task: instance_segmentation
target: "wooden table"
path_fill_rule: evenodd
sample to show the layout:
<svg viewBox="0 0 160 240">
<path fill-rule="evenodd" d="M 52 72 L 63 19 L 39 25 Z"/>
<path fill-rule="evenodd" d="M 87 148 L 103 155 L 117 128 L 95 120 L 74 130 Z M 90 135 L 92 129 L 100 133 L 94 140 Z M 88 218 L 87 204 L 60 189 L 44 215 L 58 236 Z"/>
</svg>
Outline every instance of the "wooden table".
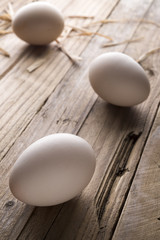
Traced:
<svg viewBox="0 0 160 240">
<path fill-rule="evenodd" d="M 108 40 L 97 35 L 85 36 L 74 36 L 78 34 L 72 31 L 68 37 L 63 39 L 63 47 L 72 55 L 80 56 L 82 60 L 77 64 L 73 64 L 69 59 L 54 43 L 46 47 L 36 47 L 30 46 L 20 40 L 12 33 L 0 37 L 0 46 L 9 53 L 11 57 L 0 56 L 0 162 L 0 240 L 57 240 L 61 239 L 66 240 L 79 239 L 88 240 L 160 240 L 160 113 L 159 104 L 160 82 L 160 55 L 158 51 L 153 54 L 148 54 L 141 64 L 148 76 L 151 86 L 151 92 L 149 98 L 143 103 L 131 108 L 123 108 L 110 105 L 106 103 L 95 94 L 88 81 L 88 68 L 91 61 L 97 56 L 104 52 L 115 51 L 123 52 L 131 56 L 136 60 L 145 53 L 160 46 L 160 0 L 154 0 L 55 0 L 51 1 L 61 9 L 66 17 L 71 15 L 82 16 L 88 16 L 88 18 L 66 18 L 66 23 L 81 27 L 89 23 L 104 19 L 114 19 L 116 22 L 105 24 L 94 24 L 88 30 L 107 35 L 113 38 L 113 42 L 142 38 L 138 41 L 105 48 L 101 48 Z M 11 168 L 22 151 L 34 141 L 46 135 L 58 132 L 66 132 L 76 134 L 87 140 L 92 146 L 96 154 L 97 164 L 94 176 L 87 188 L 76 198 L 63 204 L 51 207 L 35 207 L 24 204 L 13 197 L 8 187 L 8 181 Z M 22 1 L 14 0 L 12 8 L 16 11 L 21 5 L 31 1 Z M 1 14 L 7 6 L 8 0 L 0 0 Z"/>
</svg>

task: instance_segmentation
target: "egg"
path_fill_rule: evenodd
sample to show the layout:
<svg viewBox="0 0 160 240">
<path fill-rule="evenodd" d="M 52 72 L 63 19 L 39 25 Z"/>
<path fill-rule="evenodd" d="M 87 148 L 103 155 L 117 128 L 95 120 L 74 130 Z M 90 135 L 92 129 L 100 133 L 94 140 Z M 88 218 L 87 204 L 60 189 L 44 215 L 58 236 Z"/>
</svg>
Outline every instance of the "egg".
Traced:
<svg viewBox="0 0 160 240">
<path fill-rule="evenodd" d="M 101 55 L 94 59 L 90 66 L 89 71 L 89 78 L 91 85 L 96 93 L 103 99 L 109 103 L 119 106 L 127 107 L 135 105 L 140 103 L 147 99 L 150 92 L 150 86 L 149 81 L 142 67 L 133 59 L 129 56 L 125 54 L 118 52 L 110 52 Z"/>
<path fill-rule="evenodd" d="M 51 4 L 46 2 L 41 2 L 37 1 L 39 2 L 33 2 L 26 5 L 19 9 L 16 13 L 13 19 L 12 26 L 14 33 L 21 39 L 30 44 L 35 45 L 44 45 L 48 44 L 53 41 L 56 40 L 61 33 L 64 27 L 64 21 L 63 16 L 59 10 Z"/>
<path fill-rule="evenodd" d="M 82 138 L 75 135 L 64 133 L 57 134 L 54 134 L 41 138 L 29 146 L 19 157 L 15 163 L 11 172 L 9 180 L 9 187 L 14 196 L 21 201 L 28 204 L 38 206 L 47 206 L 59 204 L 69 200 L 80 194 L 83 189 L 87 186 L 91 179 L 95 170 L 96 160 L 92 147 Z"/>
</svg>

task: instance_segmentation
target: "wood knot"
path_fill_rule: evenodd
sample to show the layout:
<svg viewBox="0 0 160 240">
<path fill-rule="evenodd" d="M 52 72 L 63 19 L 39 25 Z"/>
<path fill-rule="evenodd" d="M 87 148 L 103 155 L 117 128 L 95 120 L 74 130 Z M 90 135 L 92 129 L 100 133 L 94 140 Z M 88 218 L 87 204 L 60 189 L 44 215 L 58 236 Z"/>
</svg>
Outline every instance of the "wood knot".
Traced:
<svg viewBox="0 0 160 240">
<path fill-rule="evenodd" d="M 8 207 L 6 208 L 14 206 L 15 202 L 13 201 L 8 201 L 5 205 L 5 207 Z"/>
<path fill-rule="evenodd" d="M 129 172 L 128 168 L 122 168 L 124 167 L 120 168 L 119 168 L 116 174 L 117 176 L 121 176 L 125 174 L 123 173 L 127 172 L 125 171 Z"/>
<path fill-rule="evenodd" d="M 146 70 L 150 76 L 154 76 L 155 74 L 153 70 L 154 69 L 147 68 Z"/>
<path fill-rule="evenodd" d="M 63 124 L 68 123 L 71 121 L 69 118 L 65 118 L 67 119 L 63 119 L 62 123 L 63 121 Z"/>
<path fill-rule="evenodd" d="M 106 209 L 107 204 L 109 201 L 110 196 L 112 188 L 117 178 L 117 177 L 121 176 L 127 172 L 129 172 L 129 169 L 127 168 L 127 164 L 133 149 L 136 143 L 142 132 L 136 132 L 132 131 L 127 134 L 127 135 L 123 137 L 114 153 L 113 157 L 111 160 L 110 166 L 108 167 L 104 173 L 104 175 L 101 182 L 96 194 L 95 198 L 95 202 L 97 213 L 98 221 L 100 224 L 104 213 Z"/>
</svg>

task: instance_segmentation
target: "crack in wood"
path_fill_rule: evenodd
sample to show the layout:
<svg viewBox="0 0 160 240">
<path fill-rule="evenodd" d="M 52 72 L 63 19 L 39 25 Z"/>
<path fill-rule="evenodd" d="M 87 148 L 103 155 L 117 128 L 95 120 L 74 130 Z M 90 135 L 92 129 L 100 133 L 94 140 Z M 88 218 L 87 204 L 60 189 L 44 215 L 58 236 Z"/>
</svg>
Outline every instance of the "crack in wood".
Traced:
<svg viewBox="0 0 160 240">
<path fill-rule="evenodd" d="M 117 172 L 116 174 L 117 176 L 121 176 L 125 174 L 125 172 L 129 172 L 129 169 L 127 168 L 120 167 Z"/>
<path fill-rule="evenodd" d="M 149 68 L 146 69 L 146 70 L 150 76 L 155 76 L 155 73 L 153 69 Z"/>
<path fill-rule="evenodd" d="M 129 171 L 126 167 L 129 158 L 134 146 L 135 146 L 136 142 L 141 134 L 141 132 L 138 133 L 134 132 L 129 132 L 126 137 L 121 140 L 114 155 L 108 168 L 105 173 L 103 178 L 100 184 L 99 188 L 95 197 L 95 202 L 97 213 L 98 221 L 100 225 L 100 223 L 104 212 L 109 199 L 110 193 L 112 189 L 114 183 L 117 177 L 120 177 L 128 171 Z"/>
<path fill-rule="evenodd" d="M 11 200 L 12 201 L 8 201 L 5 205 L 6 208 L 14 206 L 15 202 Z"/>
</svg>

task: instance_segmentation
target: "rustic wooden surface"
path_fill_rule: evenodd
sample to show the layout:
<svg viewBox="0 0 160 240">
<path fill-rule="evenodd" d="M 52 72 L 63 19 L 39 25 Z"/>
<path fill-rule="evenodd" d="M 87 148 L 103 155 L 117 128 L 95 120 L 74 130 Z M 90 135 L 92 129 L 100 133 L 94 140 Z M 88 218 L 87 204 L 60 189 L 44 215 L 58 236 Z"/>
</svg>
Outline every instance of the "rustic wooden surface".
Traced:
<svg viewBox="0 0 160 240">
<path fill-rule="evenodd" d="M 120 51 L 132 56 L 135 60 L 151 49 L 160 47 L 160 0 L 154 0 L 100 0 L 49 0 L 62 10 L 65 16 L 78 15 L 95 16 L 95 19 L 78 19 L 74 18 L 69 22 L 75 26 L 80 26 L 99 19 L 113 19 L 126 20 L 113 23 L 94 25 L 91 30 L 111 36 L 115 42 L 143 37 L 141 41 L 119 45 L 114 47 L 104 48 L 100 47 L 108 40 L 97 36 L 89 36 L 69 37 L 63 41 L 63 45 L 71 55 L 82 56 L 82 61 L 76 66 L 53 44 L 47 47 L 36 47 L 29 46 L 20 40 L 13 34 L 6 35 L 0 37 L 0 46 L 10 53 L 10 58 L 0 55 L 0 160 L 0 240 L 70 240 L 75 239 L 94 240 L 156 240 L 160 239 L 160 112 L 159 108 L 160 80 L 160 57 L 159 52 L 149 56 L 141 63 L 149 78 L 151 86 L 151 94 L 145 102 L 132 108 L 123 108 L 110 105 L 99 99 L 90 86 L 88 79 L 88 67 L 93 58 L 104 52 L 113 51 Z M 96 171 L 92 180 L 80 196 L 66 203 L 51 207 L 35 207 L 24 204 L 13 197 L 8 188 L 8 180 L 11 168 L 21 152 L 34 141 L 46 135 L 58 132 L 66 132 L 76 134 L 87 140 L 93 147 L 96 154 L 97 162 Z M 26 69 L 35 63 L 42 58 L 43 64 L 30 74 Z M 12 3 L 15 11 L 23 4 L 31 1 L 16 1 Z M 7 6 L 8 0 L 2 0 L 0 4 L 1 14 Z"/>
</svg>

